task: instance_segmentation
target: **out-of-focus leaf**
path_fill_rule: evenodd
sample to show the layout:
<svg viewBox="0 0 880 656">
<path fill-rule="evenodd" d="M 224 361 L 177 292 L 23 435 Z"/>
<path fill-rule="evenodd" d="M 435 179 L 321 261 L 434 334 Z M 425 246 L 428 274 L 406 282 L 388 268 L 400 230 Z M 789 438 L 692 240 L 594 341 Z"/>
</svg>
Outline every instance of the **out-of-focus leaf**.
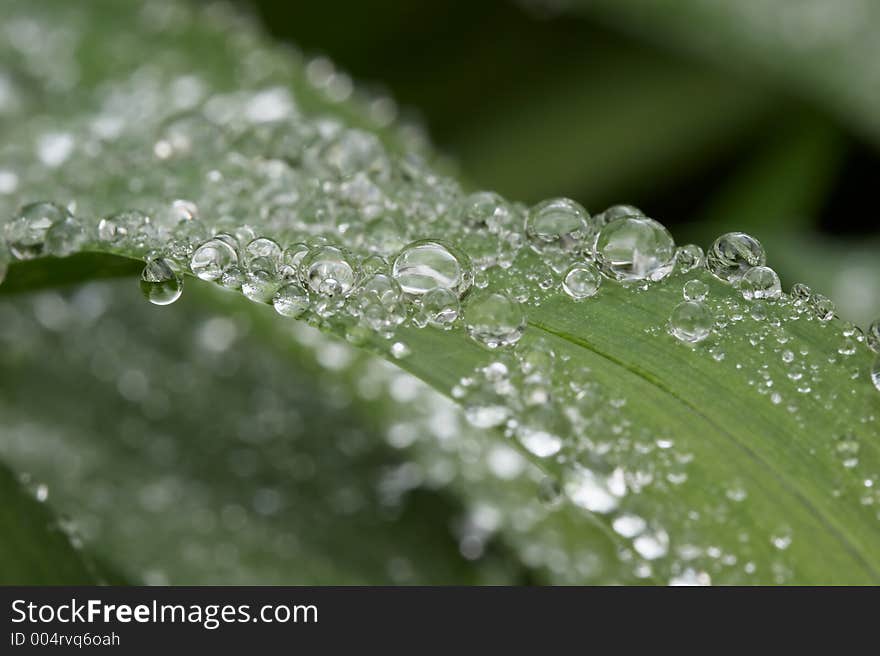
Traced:
<svg viewBox="0 0 880 656">
<path fill-rule="evenodd" d="M 699 53 L 715 63 L 781 83 L 821 107 L 828 108 L 878 143 L 880 139 L 880 42 L 875 35 L 880 21 L 880 4 L 863 0 L 841 0 L 833 3 L 822 0 L 739 0 L 732 2 L 713 0 L 572 0 L 571 7 L 607 21 L 622 29 L 668 47 Z"/>
</svg>

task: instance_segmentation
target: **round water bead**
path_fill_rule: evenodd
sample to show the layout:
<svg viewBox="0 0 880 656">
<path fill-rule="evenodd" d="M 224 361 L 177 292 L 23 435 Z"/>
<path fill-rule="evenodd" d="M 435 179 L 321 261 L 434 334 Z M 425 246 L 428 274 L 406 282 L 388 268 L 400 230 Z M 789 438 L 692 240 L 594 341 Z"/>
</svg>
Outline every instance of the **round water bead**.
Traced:
<svg viewBox="0 0 880 656">
<path fill-rule="evenodd" d="M 880 391 L 880 355 L 874 361 L 870 374 L 870 378 L 873 384 L 878 391 Z"/>
<path fill-rule="evenodd" d="M 308 252 L 310 246 L 301 242 L 293 244 L 284 250 L 281 255 L 281 263 L 278 269 L 280 276 L 285 279 L 294 280 L 299 278 L 299 273 L 302 261 Z"/>
<path fill-rule="evenodd" d="M 244 274 L 244 278 L 240 284 L 242 292 L 246 297 L 252 301 L 259 303 L 267 303 L 272 300 L 279 285 L 278 280 L 270 273 L 261 269 L 248 271 Z"/>
<path fill-rule="evenodd" d="M 873 352 L 880 354 L 880 319 L 875 319 L 869 326 L 865 336 L 867 345 Z M 2 253 L 0 253 L 0 260 L 2 260 Z M 2 269 L 2 264 L 0 264 L 0 269 Z"/>
<path fill-rule="evenodd" d="M 608 208 L 601 213 L 592 217 L 595 225 L 600 228 L 608 223 L 618 219 L 630 217 L 641 217 L 645 215 L 640 209 L 632 205 L 618 204 Z"/>
<path fill-rule="evenodd" d="M 553 198 L 539 203 L 530 209 L 525 224 L 525 232 L 534 251 L 541 253 L 548 248 L 558 251 L 569 252 L 582 249 L 593 234 L 590 224 L 590 216 L 580 204 L 568 198 Z"/>
<path fill-rule="evenodd" d="M 526 326 L 525 315 L 520 304 L 501 293 L 480 292 L 472 297 L 465 307 L 463 317 L 467 331 L 470 337 L 479 343 L 491 349 L 515 344 L 523 336 Z"/>
<path fill-rule="evenodd" d="M 309 297 L 307 291 L 297 282 L 285 284 L 277 291 L 273 297 L 272 302 L 275 309 L 280 315 L 295 318 L 301 316 L 309 307 Z"/>
<path fill-rule="evenodd" d="M 392 262 L 392 276 L 406 294 L 421 295 L 435 288 L 443 288 L 452 291 L 461 297 L 473 283 L 473 271 L 469 258 L 449 245 L 435 240 L 420 240 L 405 246 Z"/>
<path fill-rule="evenodd" d="M 61 223 L 72 216 L 66 208 L 56 204 L 47 202 L 39 202 L 24 206 L 13 220 L 6 225 L 4 230 L 6 242 L 10 252 L 17 260 L 27 260 L 36 258 L 43 254 L 47 232 L 53 224 Z"/>
<path fill-rule="evenodd" d="M 674 308 L 669 319 L 669 332 L 680 341 L 693 344 L 705 340 L 711 332 L 714 321 L 714 316 L 706 304 L 696 301 L 684 301 Z"/>
<path fill-rule="evenodd" d="M 407 310 L 403 302 L 401 290 L 395 281 L 385 274 L 377 273 L 372 276 L 357 290 L 353 313 L 360 317 L 362 322 L 376 332 L 385 333 L 390 333 L 406 319 Z"/>
<path fill-rule="evenodd" d="M 596 268 L 589 264 L 576 264 L 569 268 L 564 276 L 562 284 L 563 289 L 572 299 L 579 300 L 594 296 L 597 292 L 601 283 L 601 276 Z"/>
<path fill-rule="evenodd" d="M 660 280 L 670 272 L 674 263 L 675 249 L 674 241 L 668 230 L 660 223 L 647 217 L 625 217 L 609 222 L 600 232 L 594 245 L 594 258 L 601 271 L 606 275 L 621 281 L 652 280 Z"/>
<path fill-rule="evenodd" d="M 837 308 L 831 299 L 821 294 L 813 293 L 809 299 L 809 304 L 815 315 L 819 320 L 825 322 L 829 321 L 833 318 Z"/>
<path fill-rule="evenodd" d="M 230 265 L 223 273 L 220 278 L 220 284 L 229 289 L 241 289 L 246 277 L 244 272 L 238 265 Z"/>
<path fill-rule="evenodd" d="M 724 281 L 737 282 L 749 268 L 766 265 L 766 256 L 763 247 L 753 236 L 740 232 L 731 232 L 722 235 L 715 240 L 706 256 L 706 266 L 710 272 Z"/>
<path fill-rule="evenodd" d="M 740 290 L 744 298 L 748 300 L 775 300 L 779 298 L 782 293 L 780 280 L 778 275 L 772 268 L 764 266 L 756 266 L 747 270 L 743 275 L 740 282 Z"/>
<path fill-rule="evenodd" d="M 675 269 L 680 273 L 687 273 L 705 264 L 705 255 L 703 249 L 699 246 L 695 244 L 687 244 L 676 249 L 675 262 Z"/>
<path fill-rule="evenodd" d="M 497 193 L 485 191 L 479 191 L 466 196 L 461 203 L 461 217 L 463 224 L 471 228 L 488 230 L 491 234 L 496 234 L 509 227 L 513 214 L 507 202 Z"/>
<path fill-rule="evenodd" d="M 81 249 L 88 239 L 86 232 L 82 224 L 75 217 L 69 216 L 53 224 L 46 233 L 45 242 L 45 250 L 51 255 L 58 257 L 65 257 L 73 254 Z"/>
<path fill-rule="evenodd" d="M 693 279 L 686 282 L 683 287 L 683 295 L 686 301 L 701 301 L 705 299 L 709 291 L 708 285 L 704 282 L 698 279 Z"/>
<path fill-rule="evenodd" d="M 339 296 L 344 297 L 351 293 L 357 281 L 358 275 L 346 252 L 337 247 L 326 245 L 320 245 L 310 249 L 302 260 L 299 273 L 302 284 L 314 292 L 328 297 Z"/>
<path fill-rule="evenodd" d="M 134 239 L 142 235 L 148 235 L 152 229 L 151 220 L 147 215 L 138 210 L 125 210 L 108 217 L 101 219 L 98 225 L 98 237 L 101 241 L 116 245 L 128 239 Z"/>
<path fill-rule="evenodd" d="M 447 289 L 438 287 L 427 292 L 421 297 L 421 304 L 414 321 L 420 327 L 427 325 L 442 328 L 450 328 L 459 316 L 460 310 L 460 303 L 456 294 Z"/>
<path fill-rule="evenodd" d="M 279 244 L 270 238 L 260 237 L 249 242 L 245 248 L 243 254 L 244 265 L 253 270 L 263 270 L 271 272 L 276 271 L 281 263 L 282 257 L 282 250 Z"/>
<path fill-rule="evenodd" d="M 183 278 L 175 272 L 168 260 L 162 257 L 149 258 L 141 275 L 140 288 L 145 298 L 151 303 L 162 306 L 175 302 L 182 295 Z"/>
<path fill-rule="evenodd" d="M 792 298 L 797 302 L 805 303 L 809 301 L 812 295 L 812 291 L 810 287 L 803 283 L 795 283 L 791 288 L 790 293 Z"/>
<path fill-rule="evenodd" d="M 217 281 L 229 267 L 237 264 L 238 260 L 237 250 L 227 240 L 216 237 L 205 242 L 196 248 L 190 260 L 190 269 L 198 278 L 208 281 Z"/>
</svg>

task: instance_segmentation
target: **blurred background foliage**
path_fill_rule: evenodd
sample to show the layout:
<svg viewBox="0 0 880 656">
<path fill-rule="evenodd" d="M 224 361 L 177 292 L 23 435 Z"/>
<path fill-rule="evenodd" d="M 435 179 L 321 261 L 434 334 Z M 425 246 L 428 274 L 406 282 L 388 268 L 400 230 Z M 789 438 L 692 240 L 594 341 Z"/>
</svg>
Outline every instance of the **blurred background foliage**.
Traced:
<svg viewBox="0 0 880 656">
<path fill-rule="evenodd" d="M 125 281 L 5 298 L 0 305 L 0 454 L 9 469 L 0 469 L 0 581 L 20 583 L 136 582 L 159 583 L 420 583 L 627 582 L 613 547 L 565 510 L 536 527 L 545 480 L 510 449 L 490 439 L 453 440 L 467 431 L 449 407 L 423 402 L 411 380 L 305 330 L 294 340 L 276 334 L 271 312 L 193 285 L 181 302 L 157 315 Z M 470 187 L 492 189 L 523 202 L 565 194 L 596 212 L 615 202 L 633 203 L 670 226 L 679 242 L 706 243 L 727 229 L 745 229 L 762 239 L 786 287 L 800 280 L 835 298 L 842 316 L 864 325 L 880 313 L 880 228 L 872 195 L 879 171 L 880 97 L 879 13 L 870 2 L 655 0 L 540 2 L 299 2 L 239 0 L 276 37 L 338 64 L 358 82 L 391 93 L 402 115 L 421 124 Z M 340 378 L 333 363 L 348 357 L 362 357 L 367 382 Z M 499 525 L 500 508 L 519 509 L 517 530 Z M 426 443 L 412 436 L 427 425 L 435 432 Z M 573 572 L 570 555 L 588 550 Z"/>
</svg>

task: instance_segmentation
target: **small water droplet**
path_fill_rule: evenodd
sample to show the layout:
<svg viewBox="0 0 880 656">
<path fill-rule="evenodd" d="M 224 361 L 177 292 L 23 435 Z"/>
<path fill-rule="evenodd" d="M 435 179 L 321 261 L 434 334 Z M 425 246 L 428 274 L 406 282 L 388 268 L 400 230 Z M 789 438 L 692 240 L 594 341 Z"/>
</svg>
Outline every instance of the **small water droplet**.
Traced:
<svg viewBox="0 0 880 656">
<path fill-rule="evenodd" d="M 562 286 L 565 293 L 575 300 L 580 300 L 594 296 L 597 292 L 601 283 L 601 276 L 596 268 L 589 264 L 577 264 L 570 267 L 564 276 Z"/>
<path fill-rule="evenodd" d="M 591 227 L 589 214 L 579 203 L 567 198 L 553 198 L 541 202 L 531 208 L 526 219 L 525 231 L 532 247 L 537 253 L 554 252 L 570 252 L 583 250 L 594 233 Z"/>
<path fill-rule="evenodd" d="M 880 319 L 875 319 L 870 325 L 865 335 L 866 343 L 869 349 L 875 353 L 880 354 Z"/>
<path fill-rule="evenodd" d="M 259 303 L 269 303 L 273 298 L 275 293 L 278 288 L 278 282 L 272 274 L 264 270 L 259 269 L 252 271 L 247 271 L 241 284 L 242 293 L 251 301 Z"/>
<path fill-rule="evenodd" d="M 669 319 L 669 332 L 680 341 L 687 343 L 694 344 L 705 340 L 711 332 L 714 321 L 714 316 L 706 304 L 696 301 L 684 301 L 674 308 Z"/>
<path fill-rule="evenodd" d="M 300 271 L 301 282 L 315 293 L 328 297 L 344 297 L 351 293 L 357 281 L 357 273 L 347 253 L 339 248 L 327 245 L 312 247 L 302 260 Z"/>
<path fill-rule="evenodd" d="M 464 320 L 468 333 L 472 339 L 489 348 L 496 348 L 515 344 L 523 336 L 526 326 L 525 315 L 520 305 L 504 294 L 480 292 L 471 297 L 465 307 L 464 314 Z"/>
<path fill-rule="evenodd" d="M 687 244 L 676 249 L 675 262 L 675 269 L 680 273 L 684 274 L 703 266 L 705 262 L 705 255 L 703 249 L 699 246 L 695 244 Z"/>
<path fill-rule="evenodd" d="M 682 289 L 685 300 L 694 301 L 702 301 L 707 297 L 709 290 L 708 284 L 698 279 L 694 279 L 686 282 Z"/>
<path fill-rule="evenodd" d="M 145 298 L 151 303 L 162 306 L 173 303 L 182 295 L 183 281 L 182 277 L 175 272 L 169 261 L 162 257 L 149 258 L 141 275 L 140 288 Z"/>
<path fill-rule="evenodd" d="M 766 256 L 763 247 L 753 236 L 740 232 L 730 232 L 718 237 L 712 245 L 706 257 L 706 267 L 711 273 L 725 281 L 736 282 L 749 268 L 766 265 Z"/>
<path fill-rule="evenodd" d="M 809 304 L 815 315 L 820 321 L 825 322 L 830 321 L 834 316 L 836 309 L 836 307 L 832 300 L 824 295 L 813 293 L 809 300 Z"/>
<path fill-rule="evenodd" d="M 395 342 L 391 347 L 390 351 L 392 355 L 395 359 L 402 359 L 406 357 L 411 354 L 411 350 L 408 345 L 402 342 Z"/>
<path fill-rule="evenodd" d="M 803 283 L 796 283 L 791 287 L 790 294 L 795 301 L 798 302 L 804 303 L 809 301 L 812 295 L 812 291 L 810 287 Z"/>
<path fill-rule="evenodd" d="M 775 300 L 779 298 L 782 292 L 779 277 L 772 268 L 764 266 L 756 266 L 749 269 L 742 275 L 740 283 L 740 289 L 744 298 L 748 300 Z"/>
<path fill-rule="evenodd" d="M 460 303 L 456 294 L 447 289 L 438 287 L 425 293 L 421 299 L 421 305 L 414 319 L 415 324 L 421 326 L 430 325 L 441 328 L 450 328 L 457 319 L 460 313 Z"/>
<path fill-rule="evenodd" d="M 405 246 L 394 260 L 392 267 L 392 276 L 405 293 L 418 296 L 436 288 L 444 288 L 452 291 L 460 297 L 473 283 L 473 270 L 467 257 L 449 245 L 435 240 L 420 240 Z"/>
<path fill-rule="evenodd" d="M 243 252 L 243 258 L 245 266 L 252 270 L 262 270 L 270 272 L 274 272 L 278 269 L 282 259 L 282 250 L 279 244 L 270 238 L 262 237 L 258 237 L 248 243 Z"/>
<path fill-rule="evenodd" d="M 609 223 L 600 231 L 594 246 L 594 258 L 601 271 L 608 276 L 622 281 L 651 280 L 660 280 L 670 272 L 674 263 L 675 247 L 674 241 L 668 230 L 661 223 L 646 217 L 628 217 L 615 220 Z"/>
</svg>

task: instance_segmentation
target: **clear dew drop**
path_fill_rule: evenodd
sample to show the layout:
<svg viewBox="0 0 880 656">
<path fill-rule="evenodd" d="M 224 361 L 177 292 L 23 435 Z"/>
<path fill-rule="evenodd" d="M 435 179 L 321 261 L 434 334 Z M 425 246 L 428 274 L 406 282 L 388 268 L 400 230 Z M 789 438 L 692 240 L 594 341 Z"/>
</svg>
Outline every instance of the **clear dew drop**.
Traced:
<svg viewBox="0 0 880 656">
<path fill-rule="evenodd" d="M 139 238 L 151 225 L 150 217 L 138 210 L 124 210 L 108 217 L 102 218 L 98 225 L 98 237 L 100 241 L 113 245 L 117 245 L 129 240 Z"/>
<path fill-rule="evenodd" d="M 686 244 L 676 249 L 675 258 L 675 270 L 680 273 L 687 273 L 705 265 L 705 254 L 702 248 L 695 244 Z"/>
<path fill-rule="evenodd" d="M 470 298 L 464 309 L 464 321 L 469 336 L 477 342 L 491 349 L 513 345 L 521 338 L 525 331 L 526 325 L 525 315 L 521 305 L 504 294 L 480 292 Z"/>
<path fill-rule="evenodd" d="M 402 291 L 394 280 L 384 273 L 375 273 L 365 281 L 357 291 L 354 303 L 354 313 L 359 316 L 361 321 L 372 330 L 390 336 L 399 325 L 405 321 L 407 314 L 407 309 L 403 301 Z"/>
<path fill-rule="evenodd" d="M 173 303 L 181 296 L 183 287 L 183 279 L 173 268 L 168 260 L 162 257 L 149 258 L 141 275 L 140 288 L 145 298 L 152 304 L 163 306 Z"/>
<path fill-rule="evenodd" d="M 814 314 L 819 321 L 825 322 L 829 321 L 833 318 L 836 311 L 836 307 L 833 301 L 829 298 L 821 294 L 813 293 L 809 299 L 809 304 Z"/>
<path fill-rule="evenodd" d="M 236 250 L 227 240 L 215 237 L 197 247 L 193 253 L 190 262 L 190 268 L 194 275 L 203 280 L 210 281 L 215 281 L 220 279 L 225 271 L 231 266 L 236 265 L 238 261 L 238 256 Z"/>
<path fill-rule="evenodd" d="M 780 280 L 778 275 L 772 268 L 765 266 L 756 266 L 747 270 L 740 279 L 740 290 L 744 298 L 748 300 L 775 300 L 779 298 L 782 293 Z"/>
<path fill-rule="evenodd" d="M 660 223 L 647 217 L 626 217 L 609 222 L 600 232 L 594 245 L 594 258 L 601 271 L 606 275 L 621 281 L 659 280 L 669 274 L 674 263 L 675 249 L 674 241 L 668 230 Z"/>
<path fill-rule="evenodd" d="M 473 283 L 473 270 L 467 257 L 449 245 L 435 240 L 420 240 L 406 245 L 395 258 L 392 265 L 392 276 L 405 293 L 418 296 L 436 288 L 448 289 L 460 297 Z"/>
<path fill-rule="evenodd" d="M 870 378 L 875 388 L 880 392 L 880 355 L 874 359 L 874 361 L 870 373 Z"/>
<path fill-rule="evenodd" d="M 730 232 L 718 237 L 710 248 L 706 256 L 706 268 L 717 277 L 725 281 L 734 282 L 738 281 L 747 270 L 753 267 L 764 266 L 766 262 L 766 255 L 762 245 L 753 237 L 743 232 Z"/>
<path fill-rule="evenodd" d="M 866 344 L 871 351 L 880 354 L 880 319 L 875 319 L 870 325 L 865 335 Z"/>
<path fill-rule="evenodd" d="M 24 206 L 13 220 L 6 224 L 4 228 L 4 234 L 7 246 L 13 257 L 19 260 L 29 260 L 43 255 L 48 231 L 53 225 L 63 223 L 72 216 L 66 208 L 56 204 L 47 202 L 39 202 Z"/>
<path fill-rule="evenodd" d="M 714 316 L 706 304 L 698 301 L 684 301 L 674 308 L 669 319 L 669 331 L 674 337 L 683 342 L 693 344 L 703 341 L 710 335 L 714 321 Z"/>
<path fill-rule="evenodd" d="M 594 216 L 593 220 L 596 226 L 600 228 L 605 225 L 615 220 L 630 217 L 643 217 L 644 213 L 638 208 L 634 206 L 625 204 L 620 204 L 611 206 L 599 214 Z"/>
<path fill-rule="evenodd" d="M 601 282 L 601 275 L 595 267 L 589 264 L 575 264 L 570 267 L 563 277 L 562 288 L 567 295 L 576 300 L 580 300 L 594 296 L 598 292 Z"/>
<path fill-rule="evenodd" d="M 518 440 L 523 447 L 538 458 L 546 458 L 556 454 L 562 449 L 562 441 L 560 437 L 550 432 L 532 427 L 520 427 L 516 434 Z"/>
<path fill-rule="evenodd" d="M 315 293 L 327 297 L 344 297 L 351 293 L 357 282 L 357 272 L 348 254 L 340 248 L 324 245 L 311 248 L 302 261 L 300 269 L 300 277 L 302 284 Z"/>
<path fill-rule="evenodd" d="M 260 269 L 244 272 L 243 279 L 240 284 L 242 293 L 250 300 L 257 303 L 269 303 L 273 298 L 278 287 L 278 281 L 270 272 Z"/>
<path fill-rule="evenodd" d="M 708 284 L 698 279 L 693 279 L 688 281 L 684 284 L 682 289 L 684 299 L 690 301 L 702 301 L 707 297 L 709 290 Z"/>
<path fill-rule="evenodd" d="M 612 523 L 612 527 L 615 532 L 621 536 L 628 539 L 634 538 L 644 531 L 647 527 L 647 522 L 640 516 L 628 513 L 624 513 L 614 518 Z"/>
<path fill-rule="evenodd" d="M 791 297 L 798 303 L 808 303 L 812 295 L 812 291 L 810 287 L 803 283 L 795 283 L 791 288 L 790 293 Z"/>
<path fill-rule="evenodd" d="M 543 253 L 549 249 L 554 251 L 569 252 L 582 250 L 587 244 L 593 233 L 588 212 L 578 203 L 568 198 L 553 198 L 541 202 L 530 209 L 525 222 L 525 233 L 532 247 L 536 252 Z"/>
<path fill-rule="evenodd" d="M 52 224 L 46 233 L 45 242 L 45 249 L 48 254 L 58 257 L 66 257 L 79 251 L 87 241 L 88 237 L 82 224 L 74 216 L 69 216 Z"/>
<path fill-rule="evenodd" d="M 279 268 L 279 274 L 282 278 L 290 280 L 295 280 L 299 279 L 300 271 L 302 262 L 309 250 L 309 245 L 299 242 L 288 246 L 281 254 L 281 262 Z"/>
<path fill-rule="evenodd" d="M 460 315 L 460 302 L 456 294 L 446 288 L 436 288 L 425 293 L 421 298 L 421 304 L 415 315 L 414 320 L 417 326 L 423 327 L 427 325 L 446 329 L 451 328 Z"/>
<path fill-rule="evenodd" d="M 308 310 L 309 306 L 309 297 L 307 291 L 297 282 L 284 284 L 274 295 L 272 299 L 272 303 L 276 311 L 282 316 L 295 318 L 300 316 Z"/>
<path fill-rule="evenodd" d="M 282 262 L 282 250 L 279 244 L 270 238 L 262 237 L 258 237 L 247 244 L 243 252 L 244 265 L 253 270 L 263 270 L 271 272 L 276 272 Z"/>
</svg>

